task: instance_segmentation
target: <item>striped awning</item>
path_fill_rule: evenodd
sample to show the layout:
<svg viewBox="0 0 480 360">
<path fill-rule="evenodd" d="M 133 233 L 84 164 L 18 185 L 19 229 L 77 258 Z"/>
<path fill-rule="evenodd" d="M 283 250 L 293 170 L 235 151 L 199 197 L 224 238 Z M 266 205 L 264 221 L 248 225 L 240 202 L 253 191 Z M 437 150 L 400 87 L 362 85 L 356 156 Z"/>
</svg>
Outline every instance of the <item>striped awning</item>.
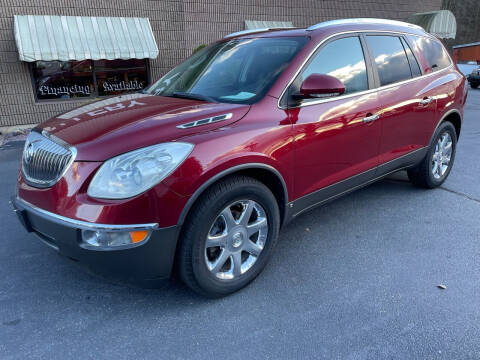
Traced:
<svg viewBox="0 0 480 360">
<path fill-rule="evenodd" d="M 451 11 L 447 10 L 440 10 L 431 12 L 419 13 L 413 14 L 408 20 L 409 23 L 415 24 L 420 26 L 424 28 L 428 32 L 440 38 L 446 39 L 450 38 L 455 39 L 457 27 L 456 23 L 456 19 L 454 15 Z"/>
<path fill-rule="evenodd" d="M 21 61 L 32 62 L 40 60 L 47 61 L 58 60 L 62 61 L 91 59 L 96 60 L 133 59 L 156 58 L 159 51 L 148 18 L 102 17 L 51 16 L 14 15 L 15 39 Z"/>
</svg>

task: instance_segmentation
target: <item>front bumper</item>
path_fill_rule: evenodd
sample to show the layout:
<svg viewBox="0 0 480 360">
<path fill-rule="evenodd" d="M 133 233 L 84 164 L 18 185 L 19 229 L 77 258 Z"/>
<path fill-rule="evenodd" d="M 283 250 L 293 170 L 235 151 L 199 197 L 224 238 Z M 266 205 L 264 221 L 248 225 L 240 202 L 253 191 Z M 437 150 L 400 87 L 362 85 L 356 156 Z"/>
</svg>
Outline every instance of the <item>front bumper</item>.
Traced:
<svg viewBox="0 0 480 360">
<path fill-rule="evenodd" d="M 28 232 L 36 234 L 42 241 L 60 253 L 87 266 L 93 272 L 110 277 L 119 278 L 145 286 L 152 287 L 170 277 L 174 260 L 178 231 L 177 225 L 165 228 L 158 228 L 156 224 L 122 225 L 110 225 L 90 223 L 67 218 L 41 209 L 17 197 L 12 199 L 14 210 L 23 226 Z M 133 247 L 103 249 L 87 248 L 81 245 L 81 229 L 98 230 L 123 231 L 147 229 L 152 231 L 149 239 L 145 242 Z"/>
</svg>

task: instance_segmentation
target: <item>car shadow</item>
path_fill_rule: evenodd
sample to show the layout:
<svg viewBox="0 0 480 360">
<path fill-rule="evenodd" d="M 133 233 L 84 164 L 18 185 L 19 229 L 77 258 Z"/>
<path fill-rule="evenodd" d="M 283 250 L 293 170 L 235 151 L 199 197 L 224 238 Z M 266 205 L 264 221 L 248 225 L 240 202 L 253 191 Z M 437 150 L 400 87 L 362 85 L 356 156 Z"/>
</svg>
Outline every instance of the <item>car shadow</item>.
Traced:
<svg viewBox="0 0 480 360">
<path fill-rule="evenodd" d="M 301 248 L 305 257 L 310 252 L 309 247 L 314 248 L 312 241 L 322 241 L 322 253 L 326 256 L 331 256 L 338 250 L 335 242 L 319 235 L 327 233 L 341 234 L 344 229 L 353 226 L 358 226 L 358 217 L 354 224 L 349 222 L 349 217 L 341 216 L 346 213 L 367 212 L 373 206 L 383 203 L 385 208 L 389 207 L 387 199 L 397 199 L 423 193 L 423 190 L 417 189 L 410 185 L 405 175 L 396 174 L 389 178 L 345 196 L 332 202 L 311 210 L 301 215 L 282 230 L 277 248 L 273 256 L 272 262 L 253 284 L 233 296 L 245 297 L 263 287 L 265 282 L 274 281 L 280 281 L 277 277 L 271 276 L 277 272 L 284 272 L 289 270 L 284 266 L 295 266 L 296 261 L 302 262 L 302 255 L 292 260 L 291 251 L 297 247 Z M 106 278 L 89 272 L 82 266 L 53 252 L 49 249 L 43 248 L 43 244 L 38 244 L 36 251 L 41 251 L 45 268 L 42 267 L 40 274 L 36 271 L 38 277 L 34 286 L 42 288 L 50 288 L 52 296 L 60 292 L 66 292 L 79 301 L 91 303 L 103 298 L 116 299 L 112 305 L 127 306 L 131 305 L 137 307 L 139 302 L 148 306 L 155 304 L 172 309 L 197 306 L 219 301 L 230 301 L 225 299 L 207 299 L 192 292 L 176 278 L 168 281 L 159 289 L 147 289 L 116 279 Z M 31 272 L 24 272 L 25 278 L 17 280 L 28 283 L 31 279 Z M 29 242 L 38 240 L 28 238 Z M 277 283 L 280 288 L 282 283 Z M 53 272 L 49 274 L 53 267 Z"/>
</svg>

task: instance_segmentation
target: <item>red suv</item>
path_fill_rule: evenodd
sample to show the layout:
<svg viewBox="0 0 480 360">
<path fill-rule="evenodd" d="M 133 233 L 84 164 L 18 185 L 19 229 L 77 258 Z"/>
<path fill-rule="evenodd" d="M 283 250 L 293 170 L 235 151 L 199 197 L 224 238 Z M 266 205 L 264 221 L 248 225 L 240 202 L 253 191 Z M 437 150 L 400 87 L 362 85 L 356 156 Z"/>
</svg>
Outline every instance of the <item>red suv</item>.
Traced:
<svg viewBox="0 0 480 360">
<path fill-rule="evenodd" d="M 305 211 L 405 168 L 414 185 L 432 189 L 443 183 L 452 168 L 467 94 L 466 82 L 440 42 L 416 25 L 377 19 L 353 19 L 324 22 L 305 29 L 263 29 L 232 34 L 194 54 L 141 93 L 108 98 L 70 111 L 40 125 L 31 132 L 25 145 L 14 206 L 23 225 L 60 253 L 86 264 L 95 271 L 154 285 L 161 279 L 170 277 L 173 269 L 189 287 L 206 296 L 222 296 L 242 288 L 259 274 L 272 254 L 281 226 Z"/>
</svg>

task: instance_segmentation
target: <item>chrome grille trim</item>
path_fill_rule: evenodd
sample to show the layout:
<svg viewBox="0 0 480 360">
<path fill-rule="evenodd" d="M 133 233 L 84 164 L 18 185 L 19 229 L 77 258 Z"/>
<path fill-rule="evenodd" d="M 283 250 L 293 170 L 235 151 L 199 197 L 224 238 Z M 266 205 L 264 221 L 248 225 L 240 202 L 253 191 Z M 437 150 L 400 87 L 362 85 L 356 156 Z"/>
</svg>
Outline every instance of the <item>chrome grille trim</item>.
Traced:
<svg viewBox="0 0 480 360">
<path fill-rule="evenodd" d="M 197 126 L 209 124 L 229 119 L 234 115 L 231 113 L 226 113 L 228 114 L 219 115 L 187 123 L 183 124 L 177 126 L 177 128 L 184 129 L 195 127 Z"/>
<path fill-rule="evenodd" d="M 70 146 L 60 139 L 44 131 L 41 133 L 33 131 L 28 136 L 25 145 L 22 157 L 22 173 L 25 180 L 29 185 L 39 188 L 44 188 L 52 186 L 59 181 L 74 161 L 76 156 L 76 149 Z"/>
</svg>

